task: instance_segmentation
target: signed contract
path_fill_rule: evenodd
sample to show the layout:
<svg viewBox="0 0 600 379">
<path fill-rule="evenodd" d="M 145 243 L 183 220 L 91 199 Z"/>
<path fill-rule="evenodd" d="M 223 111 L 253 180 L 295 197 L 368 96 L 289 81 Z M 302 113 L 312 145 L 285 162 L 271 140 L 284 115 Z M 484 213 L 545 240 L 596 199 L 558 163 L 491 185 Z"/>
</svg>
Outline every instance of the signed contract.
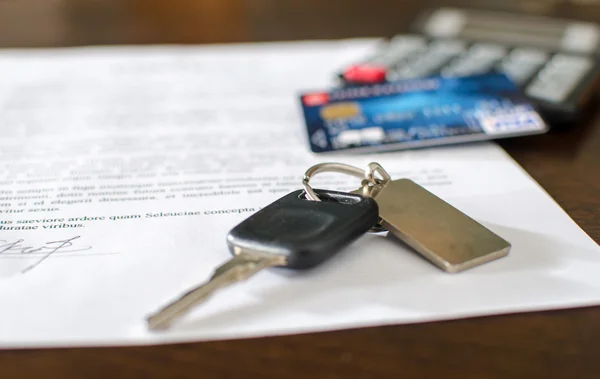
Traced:
<svg viewBox="0 0 600 379">
<path fill-rule="evenodd" d="M 0 347 L 79 346 L 150 344 L 286 334 L 386 324 L 419 322 L 480 315 L 600 304 L 600 249 L 514 161 L 492 142 L 373 155 L 313 155 L 308 148 L 297 94 L 333 85 L 334 72 L 373 49 L 375 40 L 332 41 L 195 47 L 115 47 L 42 50 L 7 50 L 0 53 Z M 255 211 L 299 187 L 303 173 L 311 164 L 334 160 L 363 167 L 376 160 L 395 178 L 409 177 L 463 211 L 513 244 L 507 257 L 455 275 L 444 273 L 393 239 L 375 235 L 365 235 L 321 268 L 296 274 L 282 269 L 265 270 L 246 282 L 224 289 L 166 331 L 148 332 L 145 318 L 182 292 L 210 277 L 214 268 L 230 257 L 225 238 L 228 231 Z M 322 174 L 312 182 L 317 189 L 356 190 L 359 180 L 338 174 Z"/>
</svg>

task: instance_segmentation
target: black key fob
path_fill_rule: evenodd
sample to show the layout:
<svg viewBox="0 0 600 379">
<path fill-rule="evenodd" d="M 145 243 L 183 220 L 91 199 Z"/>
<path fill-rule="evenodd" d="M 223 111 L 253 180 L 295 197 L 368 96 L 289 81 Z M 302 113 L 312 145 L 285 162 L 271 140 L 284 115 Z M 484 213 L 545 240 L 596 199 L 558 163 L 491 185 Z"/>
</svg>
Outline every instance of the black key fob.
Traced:
<svg viewBox="0 0 600 379">
<path fill-rule="evenodd" d="M 317 203 L 306 198 L 303 190 L 297 190 L 283 197 L 257 212 L 231 230 L 227 237 L 227 242 L 232 253 L 235 249 L 284 255 L 287 259 L 285 267 L 296 269 L 306 269 L 315 267 L 329 258 L 377 224 L 379 219 L 377 203 L 371 198 L 348 193 L 324 190 L 315 190 L 322 201 Z"/>
</svg>

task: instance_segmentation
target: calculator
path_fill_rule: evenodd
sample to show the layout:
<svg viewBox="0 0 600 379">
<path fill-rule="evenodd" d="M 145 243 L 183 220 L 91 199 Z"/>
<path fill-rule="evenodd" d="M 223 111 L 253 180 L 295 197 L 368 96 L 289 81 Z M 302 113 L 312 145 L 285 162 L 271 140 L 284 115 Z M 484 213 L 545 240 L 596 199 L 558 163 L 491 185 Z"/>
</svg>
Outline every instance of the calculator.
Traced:
<svg viewBox="0 0 600 379">
<path fill-rule="evenodd" d="M 600 25 L 590 23 L 491 11 L 440 8 L 420 15 L 409 33 L 396 35 L 383 41 L 375 50 L 373 54 L 357 62 L 352 62 L 338 72 L 338 76 L 343 86 L 352 86 L 431 76 L 468 76 L 491 72 L 504 72 L 520 89 L 527 99 L 533 103 L 551 126 L 575 121 L 593 101 L 600 85 Z"/>
</svg>

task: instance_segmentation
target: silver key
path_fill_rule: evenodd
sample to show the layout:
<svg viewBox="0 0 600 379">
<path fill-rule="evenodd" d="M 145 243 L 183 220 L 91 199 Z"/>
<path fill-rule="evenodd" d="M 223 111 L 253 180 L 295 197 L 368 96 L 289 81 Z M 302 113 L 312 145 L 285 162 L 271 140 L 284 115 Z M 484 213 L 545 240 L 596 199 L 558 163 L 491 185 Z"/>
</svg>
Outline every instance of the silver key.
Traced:
<svg viewBox="0 0 600 379">
<path fill-rule="evenodd" d="M 367 231 L 378 222 L 378 210 L 376 201 L 371 198 L 341 192 L 318 190 L 319 202 L 306 200 L 301 189 L 286 195 L 257 212 L 233 228 L 227 236 L 227 242 L 234 258 L 219 267 L 208 282 L 190 291 L 148 319 L 149 329 L 165 328 L 189 310 L 206 299 L 218 289 L 243 280 L 266 268 L 278 266 L 296 270 L 310 269 L 323 263 Z"/>
<path fill-rule="evenodd" d="M 207 299 L 217 290 L 232 284 L 246 280 L 258 272 L 266 268 L 285 265 L 286 263 L 286 257 L 282 255 L 243 251 L 237 247 L 234 257 L 216 269 L 214 273 L 208 281 L 201 285 L 190 290 L 168 305 L 149 317 L 147 321 L 149 328 L 153 330 L 167 328 L 176 320 L 184 315 L 194 307 Z"/>
</svg>

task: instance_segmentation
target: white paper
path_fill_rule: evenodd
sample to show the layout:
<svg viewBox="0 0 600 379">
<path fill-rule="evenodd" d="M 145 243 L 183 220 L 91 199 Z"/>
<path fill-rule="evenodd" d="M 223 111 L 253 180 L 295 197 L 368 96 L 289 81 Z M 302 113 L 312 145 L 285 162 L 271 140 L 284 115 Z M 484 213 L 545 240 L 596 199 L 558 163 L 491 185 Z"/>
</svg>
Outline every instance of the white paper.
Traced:
<svg viewBox="0 0 600 379">
<path fill-rule="evenodd" d="M 273 335 L 374 325 L 419 322 L 480 315 L 600 304 L 600 249 L 517 164 L 492 142 L 376 155 L 321 156 L 309 153 L 297 95 L 300 91 L 330 87 L 333 71 L 364 54 L 376 44 L 374 40 L 335 41 L 194 47 L 125 47 L 19 51 L 5 51 L 0 54 L 0 331 L 0 347 L 144 344 Z M 257 209 L 298 188 L 303 171 L 314 163 L 333 160 L 361 166 L 378 160 L 394 177 L 410 177 L 476 219 L 512 243 L 510 256 L 458 274 L 445 274 L 414 253 L 381 236 L 366 235 L 323 266 L 309 272 L 267 270 L 242 283 L 221 291 L 166 332 L 147 332 L 145 317 L 179 294 L 209 277 L 215 267 L 230 257 L 225 241 L 226 232 Z M 356 189 L 357 180 L 337 174 L 316 176 L 315 185 L 340 190 Z"/>
</svg>

